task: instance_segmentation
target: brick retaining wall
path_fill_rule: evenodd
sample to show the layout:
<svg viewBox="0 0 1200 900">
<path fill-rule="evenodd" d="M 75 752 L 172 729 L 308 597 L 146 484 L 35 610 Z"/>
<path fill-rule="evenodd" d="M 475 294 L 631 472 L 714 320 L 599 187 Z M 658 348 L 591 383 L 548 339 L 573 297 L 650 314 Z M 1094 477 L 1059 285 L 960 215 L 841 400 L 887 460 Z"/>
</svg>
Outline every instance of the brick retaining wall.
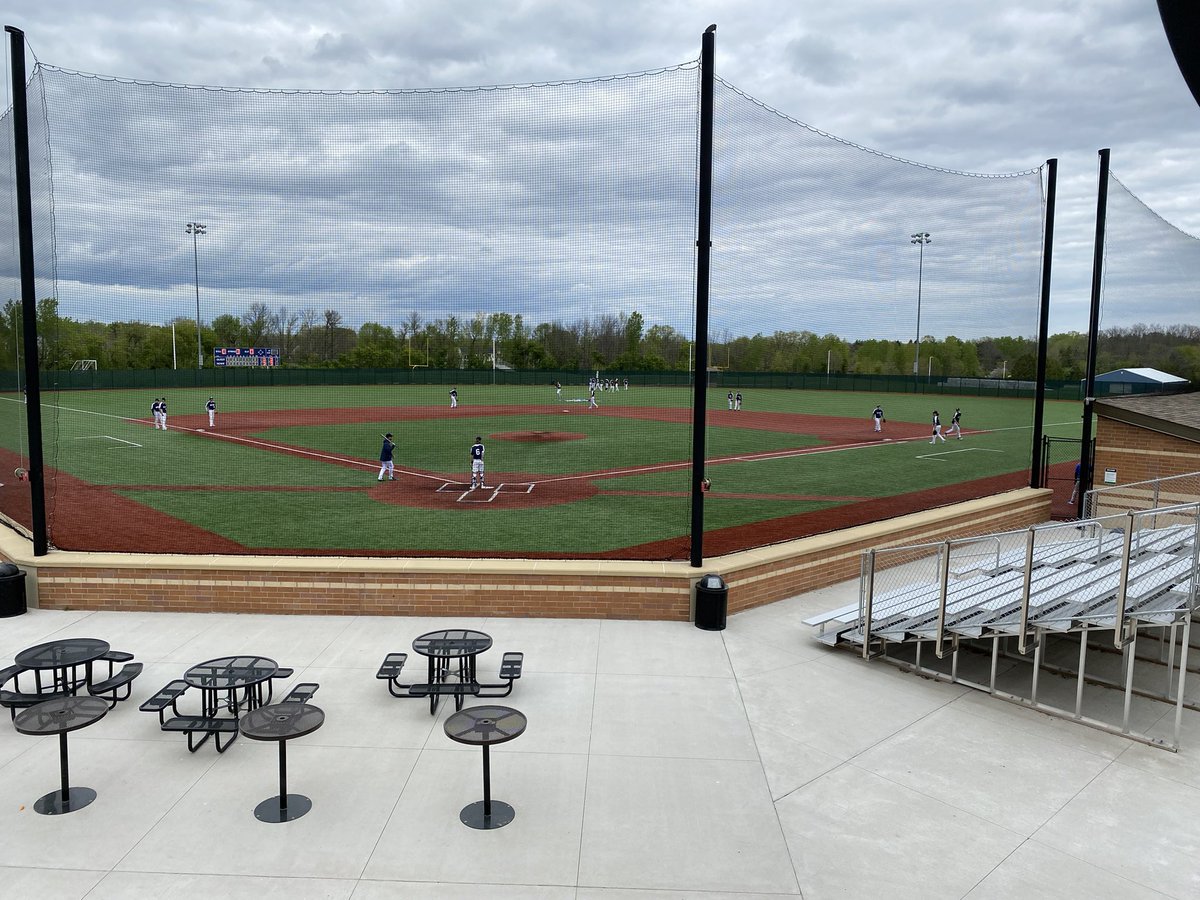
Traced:
<svg viewBox="0 0 1200 900">
<path fill-rule="evenodd" d="M 1024 527 L 1049 520 L 1051 491 L 1023 489 L 885 521 L 708 560 L 700 570 L 681 562 L 470 560 L 180 556 L 57 552 L 35 560 L 28 540 L 0 526 L 0 557 L 14 561 L 34 576 L 36 604 L 44 609 L 429 616 L 487 616 L 689 620 L 693 583 L 702 574 L 715 571 L 730 584 L 730 612 L 747 609 L 857 577 L 861 551 Z"/>
</svg>

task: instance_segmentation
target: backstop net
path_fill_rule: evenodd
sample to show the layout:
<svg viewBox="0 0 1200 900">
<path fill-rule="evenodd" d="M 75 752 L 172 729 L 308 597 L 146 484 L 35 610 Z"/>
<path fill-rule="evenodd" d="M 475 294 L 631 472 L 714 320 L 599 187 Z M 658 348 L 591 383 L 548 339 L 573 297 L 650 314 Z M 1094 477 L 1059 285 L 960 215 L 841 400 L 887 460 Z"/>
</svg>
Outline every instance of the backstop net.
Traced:
<svg viewBox="0 0 1200 900">
<path fill-rule="evenodd" d="M 30 83 L 42 379 L 50 538 L 58 548 L 208 552 L 687 558 L 692 380 L 698 370 L 709 383 L 707 555 L 989 493 L 1027 481 L 1042 214 L 1041 171 L 978 177 L 902 161 L 824 135 L 718 83 L 710 357 L 696 359 L 694 319 L 699 67 L 690 63 L 646 73 L 564 82 L 451 90 L 265 91 L 134 82 L 38 64 Z M 928 449 L 934 408 L 950 441 Z M 6 427 L 3 451 L 20 457 L 19 442 Z M 19 296 L 6 261 L 5 297 Z"/>
<path fill-rule="evenodd" d="M 1154 369 L 1177 380 L 1162 380 L 1154 373 L 1117 376 L 1115 380 L 1097 382 L 1097 397 L 1184 389 L 1200 382 L 1200 240 L 1169 222 L 1170 210 L 1153 210 L 1110 171 L 1108 188 L 1097 362 L 1098 376 L 1124 369 Z"/>
</svg>

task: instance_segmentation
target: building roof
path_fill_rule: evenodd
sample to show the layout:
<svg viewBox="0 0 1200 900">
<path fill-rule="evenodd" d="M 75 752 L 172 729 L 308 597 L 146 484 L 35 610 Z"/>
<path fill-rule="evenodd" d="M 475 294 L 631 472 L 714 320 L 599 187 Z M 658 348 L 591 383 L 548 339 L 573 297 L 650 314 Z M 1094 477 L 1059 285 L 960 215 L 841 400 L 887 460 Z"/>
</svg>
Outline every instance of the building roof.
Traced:
<svg viewBox="0 0 1200 900">
<path fill-rule="evenodd" d="M 1131 383 L 1148 383 L 1171 384 L 1188 383 L 1187 379 L 1152 368 L 1146 367 L 1135 367 L 1133 368 L 1123 368 L 1096 376 L 1096 381 Z"/>
<path fill-rule="evenodd" d="M 1167 434 L 1200 443 L 1200 392 L 1178 394 L 1143 394 L 1115 398 L 1111 397 L 1095 401 L 1095 411 L 1098 416 Z"/>
</svg>

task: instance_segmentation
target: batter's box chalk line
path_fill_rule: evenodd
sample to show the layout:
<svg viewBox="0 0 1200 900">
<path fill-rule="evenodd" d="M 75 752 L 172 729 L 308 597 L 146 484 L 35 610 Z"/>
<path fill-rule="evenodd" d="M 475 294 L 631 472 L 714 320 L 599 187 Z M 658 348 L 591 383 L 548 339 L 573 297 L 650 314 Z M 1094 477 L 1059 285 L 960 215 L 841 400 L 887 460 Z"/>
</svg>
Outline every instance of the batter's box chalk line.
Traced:
<svg viewBox="0 0 1200 900">
<path fill-rule="evenodd" d="M 436 489 L 436 492 L 460 492 L 468 487 L 468 483 L 448 482 L 444 482 L 441 486 Z"/>
<path fill-rule="evenodd" d="M 461 493 L 456 502 L 463 503 L 491 503 L 501 491 L 499 486 L 496 487 L 479 489 L 474 491 L 466 490 Z"/>
<path fill-rule="evenodd" d="M 497 488 L 497 493 L 506 493 L 529 494 L 533 492 L 536 483 L 500 483 Z"/>
</svg>

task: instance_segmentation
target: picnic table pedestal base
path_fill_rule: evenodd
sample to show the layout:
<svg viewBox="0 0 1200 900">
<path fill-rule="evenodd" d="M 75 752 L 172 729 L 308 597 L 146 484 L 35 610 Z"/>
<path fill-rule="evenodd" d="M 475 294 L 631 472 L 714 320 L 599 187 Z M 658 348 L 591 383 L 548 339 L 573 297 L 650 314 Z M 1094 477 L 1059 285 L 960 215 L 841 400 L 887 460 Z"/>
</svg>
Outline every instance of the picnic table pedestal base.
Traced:
<svg viewBox="0 0 1200 900">
<path fill-rule="evenodd" d="M 22 711 L 14 720 L 15 729 L 20 733 L 38 736 L 57 734 L 59 741 L 60 773 L 60 788 L 37 799 L 34 803 L 34 811 L 43 815 L 60 815 L 76 811 L 90 805 L 97 797 L 97 792 L 89 787 L 70 787 L 67 733 L 90 725 L 102 718 L 108 711 L 108 701 L 95 697 L 68 696 L 43 702 Z"/>
<path fill-rule="evenodd" d="M 69 787 L 69 778 L 67 739 L 67 732 L 59 733 L 60 753 L 60 765 L 61 785 L 60 789 L 49 793 L 37 799 L 34 804 L 35 812 L 45 815 L 58 815 L 72 812 L 90 805 L 97 797 L 96 790 L 86 787 Z"/>
<path fill-rule="evenodd" d="M 311 810 L 312 803 L 309 797 L 297 794 L 288 794 L 287 789 L 286 762 L 286 741 L 279 741 L 280 791 L 279 795 L 260 802 L 254 809 L 255 818 L 261 821 L 275 823 L 287 822 L 300 818 Z"/>
<path fill-rule="evenodd" d="M 324 723 L 324 712 L 308 702 L 286 701 L 277 704 L 259 707 L 245 714 L 239 721 L 240 733 L 253 740 L 272 740 L 279 743 L 279 794 L 261 802 L 255 807 L 254 814 L 259 821 L 274 823 L 293 821 L 307 814 L 312 809 L 312 801 L 306 796 L 288 793 L 286 744 L 288 740 L 304 736 L 318 729 Z"/>
<path fill-rule="evenodd" d="M 513 708 L 499 706 L 481 706 L 468 708 L 455 713 L 447 719 L 444 728 L 447 737 L 457 742 L 482 747 L 484 799 L 467 805 L 460 811 L 460 821 L 471 828 L 485 830 L 500 828 L 512 822 L 516 816 L 512 805 L 491 799 L 490 768 L 490 745 L 510 741 L 524 732 L 527 724 L 526 716 Z"/>
<path fill-rule="evenodd" d="M 483 744 L 483 759 L 484 800 L 466 805 L 460 813 L 460 822 L 475 829 L 488 830 L 502 827 L 512 822 L 515 817 L 515 811 L 512 806 L 502 801 L 491 800 L 490 777 L 490 764 L 489 745 Z"/>
</svg>

